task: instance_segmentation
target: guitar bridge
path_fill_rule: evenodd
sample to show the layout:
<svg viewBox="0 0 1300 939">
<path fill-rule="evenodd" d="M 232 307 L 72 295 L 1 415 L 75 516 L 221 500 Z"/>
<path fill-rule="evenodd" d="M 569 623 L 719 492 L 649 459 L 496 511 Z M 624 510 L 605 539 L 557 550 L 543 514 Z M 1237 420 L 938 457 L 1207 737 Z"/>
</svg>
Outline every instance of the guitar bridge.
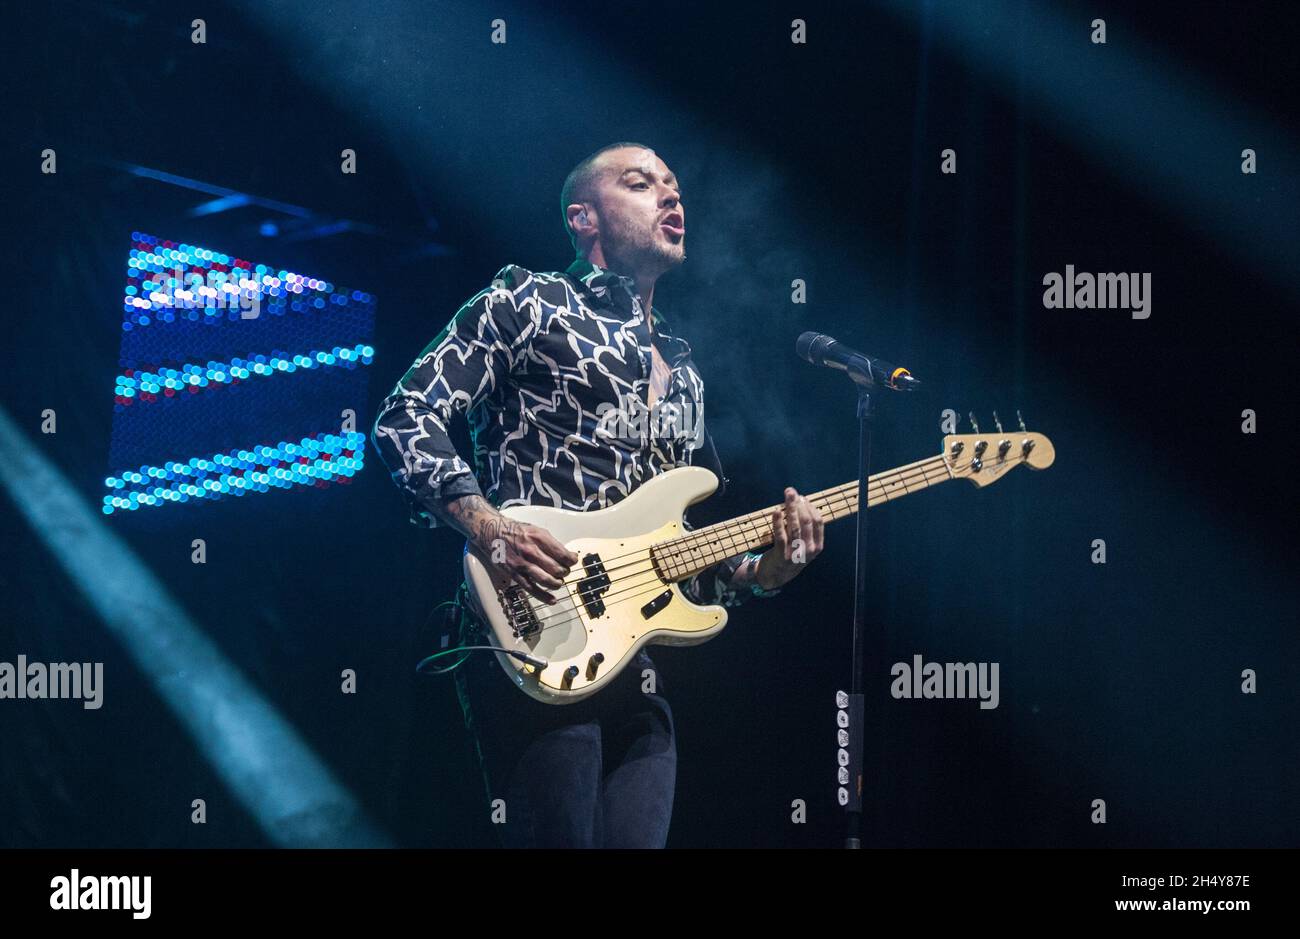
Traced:
<svg viewBox="0 0 1300 939">
<path fill-rule="evenodd" d="M 501 591 L 499 596 L 515 638 L 529 637 L 541 631 L 541 625 L 531 605 L 523 588 L 516 585 Z"/>
</svg>

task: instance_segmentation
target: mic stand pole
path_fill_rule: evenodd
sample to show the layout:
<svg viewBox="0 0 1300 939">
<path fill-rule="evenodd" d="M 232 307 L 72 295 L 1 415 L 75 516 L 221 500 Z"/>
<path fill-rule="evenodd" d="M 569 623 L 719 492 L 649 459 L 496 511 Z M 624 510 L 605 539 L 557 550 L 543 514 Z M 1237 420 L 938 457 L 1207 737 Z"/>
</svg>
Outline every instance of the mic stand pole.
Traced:
<svg viewBox="0 0 1300 939">
<path fill-rule="evenodd" d="M 839 798 L 847 813 L 846 849 L 859 849 L 861 845 L 863 754 L 866 737 L 863 726 L 864 710 L 864 650 L 866 635 L 868 553 L 868 494 L 873 412 L 870 387 L 858 385 L 857 414 L 859 426 L 858 509 L 856 516 L 856 545 L 850 693 L 846 697 L 841 691 L 837 696 L 840 751 Z"/>
</svg>

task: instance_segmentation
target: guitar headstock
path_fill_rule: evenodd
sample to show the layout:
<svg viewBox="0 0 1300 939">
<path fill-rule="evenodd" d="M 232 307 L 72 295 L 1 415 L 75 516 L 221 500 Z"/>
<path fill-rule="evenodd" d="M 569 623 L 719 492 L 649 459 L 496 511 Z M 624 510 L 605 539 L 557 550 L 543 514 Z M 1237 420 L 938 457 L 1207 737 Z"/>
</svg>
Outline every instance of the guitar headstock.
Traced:
<svg viewBox="0 0 1300 939">
<path fill-rule="evenodd" d="M 1005 432 L 994 411 L 996 431 L 981 433 L 973 415 L 970 420 L 975 433 L 946 435 L 943 441 L 943 457 L 954 478 L 967 478 L 980 487 L 986 486 L 1000 478 L 1012 467 L 1023 464 L 1033 469 L 1045 469 L 1054 462 L 1055 452 L 1051 441 L 1043 434 L 1027 431 L 1021 419 L 1018 431 Z"/>
</svg>

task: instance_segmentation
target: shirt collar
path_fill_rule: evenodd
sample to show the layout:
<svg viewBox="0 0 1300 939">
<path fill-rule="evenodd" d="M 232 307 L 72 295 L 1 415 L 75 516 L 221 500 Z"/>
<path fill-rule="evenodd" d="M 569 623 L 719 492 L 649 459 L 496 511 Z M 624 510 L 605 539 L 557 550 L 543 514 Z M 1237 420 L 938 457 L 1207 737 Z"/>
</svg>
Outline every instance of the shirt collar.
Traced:
<svg viewBox="0 0 1300 939">
<path fill-rule="evenodd" d="M 600 296 L 604 296 L 610 287 L 621 283 L 631 296 L 636 294 L 635 281 L 631 278 L 594 264 L 585 258 L 578 257 L 566 268 L 566 273 L 578 280 Z M 690 346 L 685 340 L 675 336 L 669 330 L 669 324 L 657 308 L 652 308 L 650 314 L 656 336 L 679 346 L 671 357 L 674 362 L 690 353 Z"/>
<path fill-rule="evenodd" d="M 605 288 L 618 283 L 622 283 L 630 290 L 634 290 L 634 283 L 633 279 L 596 265 L 584 258 L 578 256 L 565 271 L 591 288 Z"/>
</svg>

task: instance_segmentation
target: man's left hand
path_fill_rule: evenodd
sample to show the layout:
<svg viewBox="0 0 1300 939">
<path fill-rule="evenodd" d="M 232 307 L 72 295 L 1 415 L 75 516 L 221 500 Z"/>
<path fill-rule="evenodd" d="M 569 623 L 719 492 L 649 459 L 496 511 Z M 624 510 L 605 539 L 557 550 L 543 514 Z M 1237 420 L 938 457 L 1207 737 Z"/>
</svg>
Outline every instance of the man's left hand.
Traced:
<svg viewBox="0 0 1300 939">
<path fill-rule="evenodd" d="M 785 503 L 771 515 L 773 527 L 773 546 L 763 554 L 757 566 L 755 575 L 758 585 L 765 590 L 777 589 L 792 580 L 803 570 L 806 565 L 820 554 L 824 545 L 824 521 L 820 512 L 792 487 L 786 487 L 785 492 Z"/>
</svg>

